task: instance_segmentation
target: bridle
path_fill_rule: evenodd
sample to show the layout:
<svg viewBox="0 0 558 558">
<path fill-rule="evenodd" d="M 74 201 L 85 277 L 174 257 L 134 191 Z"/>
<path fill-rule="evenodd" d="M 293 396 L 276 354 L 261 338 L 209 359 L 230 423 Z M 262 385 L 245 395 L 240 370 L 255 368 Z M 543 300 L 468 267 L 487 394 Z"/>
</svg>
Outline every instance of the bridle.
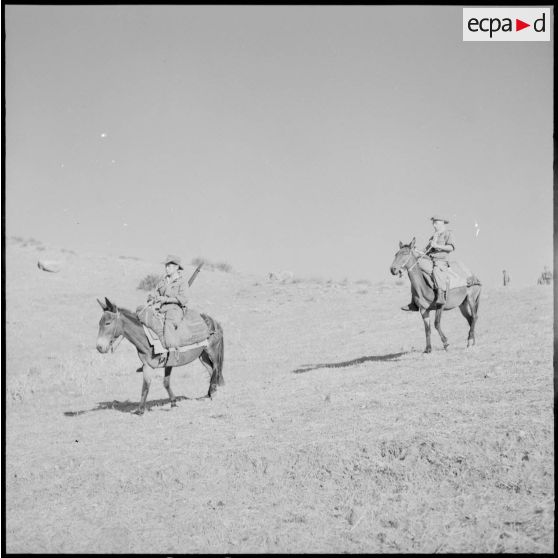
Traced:
<svg viewBox="0 0 558 558">
<path fill-rule="evenodd" d="M 411 248 L 409 248 L 409 254 L 407 259 L 405 262 L 401 267 L 403 269 L 407 269 L 408 273 L 409 272 L 419 263 L 420 259 L 426 256 L 428 252 L 430 250 L 427 250 L 427 252 L 422 252 L 418 250 Z M 412 252 L 416 251 L 419 255 L 416 260 L 414 264 L 411 267 L 407 268 L 406 267 L 414 253 Z"/>
<path fill-rule="evenodd" d="M 114 324 L 114 328 L 111 334 L 111 338 L 109 344 L 110 349 L 113 354 L 122 340 L 124 336 L 123 334 L 116 336 L 116 332 L 118 324 L 118 320 L 120 317 L 120 313 L 117 308 L 116 312 L 108 312 L 115 315 Z"/>
</svg>

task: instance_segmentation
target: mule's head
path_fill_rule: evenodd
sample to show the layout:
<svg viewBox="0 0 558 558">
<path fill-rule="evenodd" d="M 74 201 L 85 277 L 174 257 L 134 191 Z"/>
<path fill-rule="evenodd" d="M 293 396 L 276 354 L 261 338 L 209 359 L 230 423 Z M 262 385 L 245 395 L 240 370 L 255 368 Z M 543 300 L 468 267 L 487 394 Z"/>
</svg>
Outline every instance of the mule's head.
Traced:
<svg viewBox="0 0 558 558">
<path fill-rule="evenodd" d="M 399 249 L 395 256 L 390 269 L 391 274 L 394 275 L 400 274 L 406 268 L 410 261 L 413 256 L 413 252 L 415 245 L 415 238 L 413 237 L 412 241 L 406 245 L 399 241 Z"/>
<path fill-rule="evenodd" d="M 121 336 L 119 320 L 119 311 L 117 307 L 105 297 L 105 304 L 98 299 L 97 300 L 103 310 L 103 314 L 99 323 L 99 330 L 96 345 L 97 350 L 101 353 L 106 353 L 114 349 L 114 344 Z"/>
</svg>

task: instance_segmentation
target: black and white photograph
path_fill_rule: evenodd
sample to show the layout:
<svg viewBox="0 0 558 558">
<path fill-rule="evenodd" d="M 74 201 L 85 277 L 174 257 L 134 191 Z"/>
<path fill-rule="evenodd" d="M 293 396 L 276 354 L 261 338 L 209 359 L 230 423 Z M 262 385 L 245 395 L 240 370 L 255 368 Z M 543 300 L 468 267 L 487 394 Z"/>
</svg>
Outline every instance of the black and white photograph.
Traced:
<svg viewBox="0 0 558 558">
<path fill-rule="evenodd" d="M 12 554 L 431 554 L 554 553 L 554 273 L 554 10 L 552 5 L 452 5 L 18 4 L 2 4 L 3 151 L 2 160 L 3 553 Z"/>
</svg>

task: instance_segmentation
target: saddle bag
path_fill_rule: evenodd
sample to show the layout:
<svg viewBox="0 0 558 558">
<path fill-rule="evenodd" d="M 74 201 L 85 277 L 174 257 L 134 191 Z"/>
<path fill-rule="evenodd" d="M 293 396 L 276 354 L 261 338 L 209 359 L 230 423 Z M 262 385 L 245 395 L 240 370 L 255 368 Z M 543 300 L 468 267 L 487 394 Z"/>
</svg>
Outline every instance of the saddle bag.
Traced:
<svg viewBox="0 0 558 558">
<path fill-rule="evenodd" d="M 200 342 L 206 340 L 210 334 L 209 328 L 200 313 L 192 309 L 188 309 L 177 327 L 177 334 L 180 347 Z M 164 336 L 164 325 L 165 315 L 150 305 L 137 308 L 136 314 L 140 322 L 155 333 L 163 345 L 166 346 Z"/>
<path fill-rule="evenodd" d="M 159 312 L 151 305 L 147 305 L 138 307 L 136 314 L 141 323 L 150 329 L 163 341 L 164 321 L 164 315 Z"/>
</svg>

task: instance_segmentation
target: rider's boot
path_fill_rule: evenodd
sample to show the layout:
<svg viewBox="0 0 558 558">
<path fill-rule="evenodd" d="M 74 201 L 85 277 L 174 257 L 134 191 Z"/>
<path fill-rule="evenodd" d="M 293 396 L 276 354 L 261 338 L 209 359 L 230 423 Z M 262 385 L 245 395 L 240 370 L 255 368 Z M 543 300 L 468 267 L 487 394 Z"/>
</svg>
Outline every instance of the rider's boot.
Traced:
<svg viewBox="0 0 558 558">
<path fill-rule="evenodd" d="M 411 301 L 408 305 L 401 307 L 402 310 L 407 311 L 419 311 L 419 308 L 415 303 L 413 299 L 411 299 Z"/>
</svg>

